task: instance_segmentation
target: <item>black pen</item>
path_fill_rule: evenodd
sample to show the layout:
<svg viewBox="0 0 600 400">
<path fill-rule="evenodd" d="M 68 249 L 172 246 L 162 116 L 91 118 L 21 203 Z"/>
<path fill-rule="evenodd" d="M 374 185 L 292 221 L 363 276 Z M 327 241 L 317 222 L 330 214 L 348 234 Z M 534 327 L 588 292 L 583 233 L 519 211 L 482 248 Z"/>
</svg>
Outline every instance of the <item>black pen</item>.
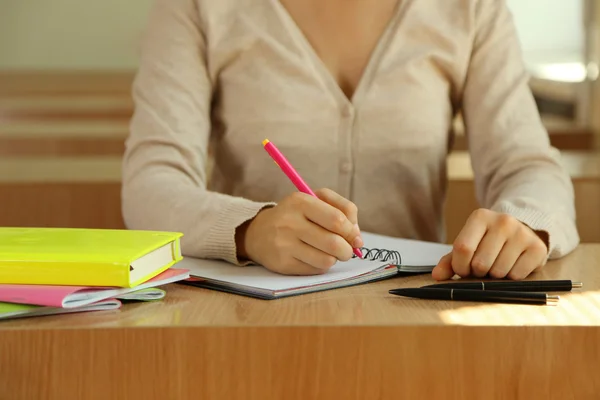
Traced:
<svg viewBox="0 0 600 400">
<path fill-rule="evenodd" d="M 523 304 L 540 305 L 557 305 L 560 296 L 548 295 L 544 293 L 519 292 L 509 291 L 499 291 L 460 289 L 428 288 L 401 288 L 388 291 L 392 294 L 411 298 L 459 301 L 485 302 L 502 303 Z"/>
<path fill-rule="evenodd" d="M 442 283 L 423 286 L 423 288 L 436 288 L 459 289 L 488 290 L 513 291 L 534 292 L 570 291 L 574 288 L 580 288 L 584 285 L 580 282 L 574 282 L 570 280 L 549 280 L 547 281 L 501 281 L 479 282 L 460 282 Z"/>
</svg>

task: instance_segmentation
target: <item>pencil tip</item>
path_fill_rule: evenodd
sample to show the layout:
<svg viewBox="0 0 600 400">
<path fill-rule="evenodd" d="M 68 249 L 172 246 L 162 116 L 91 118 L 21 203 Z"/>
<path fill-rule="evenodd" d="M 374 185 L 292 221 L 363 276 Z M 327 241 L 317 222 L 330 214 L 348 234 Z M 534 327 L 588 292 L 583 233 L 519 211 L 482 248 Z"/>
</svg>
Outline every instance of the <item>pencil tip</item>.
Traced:
<svg viewBox="0 0 600 400">
<path fill-rule="evenodd" d="M 268 139 L 264 139 L 262 142 L 263 147 L 264 146 L 270 142 Z"/>
<path fill-rule="evenodd" d="M 363 259 L 363 256 L 362 251 L 358 248 L 354 248 L 353 251 L 356 256 L 361 259 Z"/>
</svg>

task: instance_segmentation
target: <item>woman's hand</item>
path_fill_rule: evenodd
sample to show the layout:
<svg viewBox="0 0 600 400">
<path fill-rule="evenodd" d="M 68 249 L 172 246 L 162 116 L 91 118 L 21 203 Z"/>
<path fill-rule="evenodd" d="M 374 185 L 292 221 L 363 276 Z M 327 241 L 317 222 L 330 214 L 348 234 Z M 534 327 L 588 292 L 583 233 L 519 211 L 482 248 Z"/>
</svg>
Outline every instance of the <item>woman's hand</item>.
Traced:
<svg viewBox="0 0 600 400">
<path fill-rule="evenodd" d="M 493 278 L 499 279 L 507 277 L 514 280 L 520 280 L 525 278 L 533 271 L 545 265 L 548 251 L 547 242 L 547 235 L 543 232 L 537 233 L 526 225 L 509 215 L 499 213 L 485 209 L 479 209 L 472 213 L 454 243 L 452 252 L 442 258 L 431 274 L 435 280 L 443 280 L 450 279 L 456 274 L 462 277 L 474 276 L 480 278 L 488 275 Z"/>
<path fill-rule="evenodd" d="M 246 227 L 239 242 L 238 254 L 262 265 L 272 271 L 288 275 L 313 275 L 326 273 L 338 260 L 347 262 L 353 255 L 353 247 L 362 247 L 363 243 L 357 223 L 357 208 L 353 203 L 329 189 L 323 189 L 316 192 L 317 198 L 298 192 L 291 194 L 272 208 L 263 209 Z"/>
</svg>

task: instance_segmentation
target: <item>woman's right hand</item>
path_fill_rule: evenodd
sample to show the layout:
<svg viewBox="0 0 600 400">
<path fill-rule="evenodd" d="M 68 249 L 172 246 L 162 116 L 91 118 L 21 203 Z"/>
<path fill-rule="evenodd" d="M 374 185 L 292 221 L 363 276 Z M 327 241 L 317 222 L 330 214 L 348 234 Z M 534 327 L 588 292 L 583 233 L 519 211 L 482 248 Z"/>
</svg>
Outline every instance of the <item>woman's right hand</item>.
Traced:
<svg viewBox="0 0 600 400">
<path fill-rule="evenodd" d="M 363 243 L 357 221 L 357 208 L 353 203 L 329 189 L 321 189 L 315 193 L 318 198 L 299 192 L 295 192 L 284 199 L 274 207 L 262 210 L 245 227 L 238 252 L 242 256 L 262 265 L 272 271 L 287 275 L 314 275 L 326 273 L 338 260 L 346 261 L 353 257 L 353 247 L 362 247 Z"/>
</svg>

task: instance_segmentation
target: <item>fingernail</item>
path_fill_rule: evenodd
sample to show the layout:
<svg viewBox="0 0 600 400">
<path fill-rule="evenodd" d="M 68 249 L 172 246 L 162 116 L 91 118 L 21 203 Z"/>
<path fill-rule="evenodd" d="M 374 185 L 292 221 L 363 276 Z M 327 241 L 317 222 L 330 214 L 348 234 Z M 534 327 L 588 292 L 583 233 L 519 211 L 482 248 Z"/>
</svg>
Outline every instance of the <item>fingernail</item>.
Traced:
<svg viewBox="0 0 600 400">
<path fill-rule="evenodd" d="M 355 226 L 356 234 L 359 236 L 357 237 L 361 237 L 361 234 L 360 229 L 358 224 L 353 225 Z"/>
<path fill-rule="evenodd" d="M 365 245 L 364 244 L 364 243 L 361 236 L 360 229 L 358 224 L 355 224 L 355 229 L 358 236 L 353 240 L 352 245 L 355 248 L 359 248 Z"/>
</svg>

